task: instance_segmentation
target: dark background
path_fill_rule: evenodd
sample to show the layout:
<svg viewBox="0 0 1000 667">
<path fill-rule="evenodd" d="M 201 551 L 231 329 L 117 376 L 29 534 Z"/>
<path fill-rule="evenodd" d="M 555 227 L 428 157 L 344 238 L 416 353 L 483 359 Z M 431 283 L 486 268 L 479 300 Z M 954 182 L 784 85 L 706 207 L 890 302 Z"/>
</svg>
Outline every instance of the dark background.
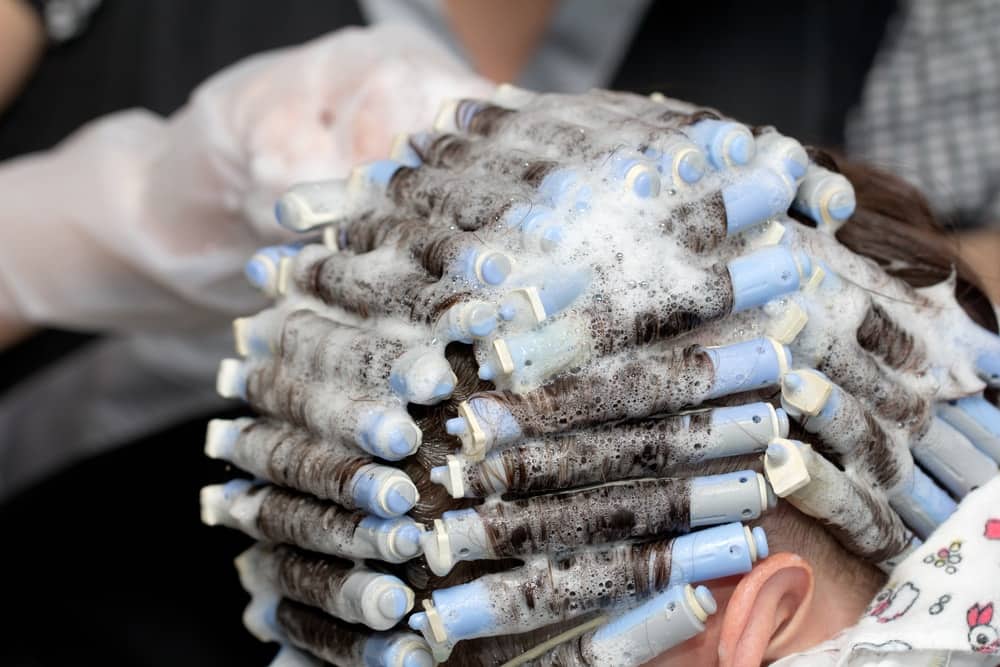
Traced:
<svg viewBox="0 0 1000 667">
<path fill-rule="evenodd" d="M 226 529 L 204 527 L 199 523 L 198 489 L 228 478 L 225 467 L 202 456 L 205 416 L 73 467 L 0 506 L 0 577 L 6 621 L 0 648 L 0 666 L 19 667 L 77 664 L 168 666 L 264 665 L 275 648 L 257 643 L 243 629 L 239 618 L 247 598 L 240 588 L 231 561 L 251 540 Z M 612 87 L 640 92 L 661 91 L 668 95 L 716 107 L 748 123 L 769 123 L 804 142 L 840 146 L 846 112 L 855 102 L 894 5 L 887 0 L 847 2 L 780 0 L 759 3 L 731 1 L 654 2 Z M 338 0 L 105 0 L 82 37 L 50 51 L 24 93 L 0 119 L 0 159 L 50 147 L 89 119 L 117 110 L 140 105 L 165 115 L 180 107 L 196 84 L 219 69 L 251 53 L 305 41 L 339 27 L 364 23 L 355 3 Z M 0 355 L 0 399 L 31 373 L 81 349 L 94 339 L 82 334 L 47 331 Z M 58 419 L 60 406 L 38 406 Z"/>
</svg>

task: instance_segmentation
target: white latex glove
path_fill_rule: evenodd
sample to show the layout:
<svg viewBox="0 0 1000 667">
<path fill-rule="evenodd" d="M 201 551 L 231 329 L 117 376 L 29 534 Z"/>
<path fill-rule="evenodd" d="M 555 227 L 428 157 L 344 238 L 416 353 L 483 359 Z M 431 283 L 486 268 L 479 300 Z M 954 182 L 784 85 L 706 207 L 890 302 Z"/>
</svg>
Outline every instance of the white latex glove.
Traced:
<svg viewBox="0 0 1000 667">
<path fill-rule="evenodd" d="M 53 150 L 0 164 L 0 321 L 31 322 L 78 328 L 128 330 L 189 328 L 218 323 L 266 304 L 242 278 L 242 266 L 256 248 L 284 237 L 270 213 L 276 196 L 296 181 L 344 176 L 352 164 L 386 155 L 395 134 L 428 126 L 442 98 L 482 94 L 491 88 L 421 33 L 397 26 L 342 30 L 304 45 L 251 57 L 213 77 L 196 90 L 189 103 L 167 120 L 140 109 L 117 113 L 90 123 Z"/>
</svg>

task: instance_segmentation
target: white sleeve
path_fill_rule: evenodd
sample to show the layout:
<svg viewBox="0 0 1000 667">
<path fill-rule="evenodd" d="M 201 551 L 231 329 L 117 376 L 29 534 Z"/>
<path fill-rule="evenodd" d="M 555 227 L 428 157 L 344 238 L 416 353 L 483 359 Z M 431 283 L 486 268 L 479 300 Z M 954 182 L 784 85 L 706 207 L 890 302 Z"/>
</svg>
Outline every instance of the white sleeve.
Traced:
<svg viewBox="0 0 1000 667">
<path fill-rule="evenodd" d="M 146 330 L 183 329 L 216 322 L 261 308 L 265 303 L 242 279 L 242 265 L 257 247 L 286 238 L 270 216 L 273 200 L 294 181 L 344 176 L 352 164 L 386 155 L 395 134 L 428 126 L 441 98 L 482 94 L 490 87 L 417 32 L 391 27 L 343 30 L 298 47 L 252 57 L 207 80 L 177 114 L 166 120 L 139 109 L 117 113 L 89 124 L 51 151 L 30 155 L 0 166 L 0 318 L 90 329 Z"/>
</svg>

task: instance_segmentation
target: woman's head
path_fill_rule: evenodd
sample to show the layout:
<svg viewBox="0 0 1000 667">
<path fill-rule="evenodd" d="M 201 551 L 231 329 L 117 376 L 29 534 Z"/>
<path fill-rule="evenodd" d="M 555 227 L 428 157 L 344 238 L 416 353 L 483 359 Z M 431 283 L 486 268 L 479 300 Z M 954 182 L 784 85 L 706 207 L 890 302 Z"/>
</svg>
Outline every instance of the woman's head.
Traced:
<svg viewBox="0 0 1000 667">
<path fill-rule="evenodd" d="M 581 96 L 546 96 L 503 88 L 494 103 L 467 100 L 444 108 L 434 131 L 398 143 L 393 159 L 357 169 L 348 183 L 293 188 L 278 207 L 279 221 L 296 228 L 323 223 L 323 244 L 265 250 L 254 259 L 252 276 L 280 296 L 277 307 L 236 323 L 238 344 L 248 360 L 223 363 L 219 390 L 248 399 L 267 418 L 210 429 L 209 452 L 289 490 L 241 485 L 203 494 L 207 520 L 232 524 L 262 538 L 357 561 L 332 563 L 317 554 L 273 550 L 241 560 L 243 583 L 281 613 L 249 617 L 258 635 L 290 642 L 332 661 L 388 640 L 417 656 L 422 639 L 405 632 L 372 638 L 360 630 L 334 647 L 324 633 L 346 633 L 330 616 L 382 630 L 407 618 L 442 660 L 452 651 L 455 664 L 499 664 L 558 636 L 555 661 L 636 664 L 677 643 L 673 656 L 761 662 L 819 641 L 857 616 L 883 582 L 880 574 L 946 517 L 961 496 L 997 471 L 992 455 L 961 433 L 938 405 L 954 398 L 981 401 L 982 378 L 995 382 L 1000 350 L 989 303 L 937 234 L 927 205 L 895 178 L 804 148 L 770 128 L 750 128 L 676 101 L 594 92 Z M 686 610 L 653 641 L 635 639 L 661 603 Z M 323 609 L 319 617 L 295 602 Z"/>
</svg>

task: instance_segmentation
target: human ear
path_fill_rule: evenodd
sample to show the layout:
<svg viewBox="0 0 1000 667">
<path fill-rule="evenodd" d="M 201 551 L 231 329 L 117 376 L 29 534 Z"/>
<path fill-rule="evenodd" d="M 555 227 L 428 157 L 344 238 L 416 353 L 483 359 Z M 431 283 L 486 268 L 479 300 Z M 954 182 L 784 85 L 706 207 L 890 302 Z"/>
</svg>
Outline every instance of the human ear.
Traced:
<svg viewBox="0 0 1000 667">
<path fill-rule="evenodd" d="M 806 646 L 812 601 L 816 583 L 811 565 L 796 553 L 777 553 L 760 562 L 737 584 L 726 608 L 721 627 L 718 650 L 720 667 L 759 667 L 763 662 L 773 660 Z"/>
</svg>

